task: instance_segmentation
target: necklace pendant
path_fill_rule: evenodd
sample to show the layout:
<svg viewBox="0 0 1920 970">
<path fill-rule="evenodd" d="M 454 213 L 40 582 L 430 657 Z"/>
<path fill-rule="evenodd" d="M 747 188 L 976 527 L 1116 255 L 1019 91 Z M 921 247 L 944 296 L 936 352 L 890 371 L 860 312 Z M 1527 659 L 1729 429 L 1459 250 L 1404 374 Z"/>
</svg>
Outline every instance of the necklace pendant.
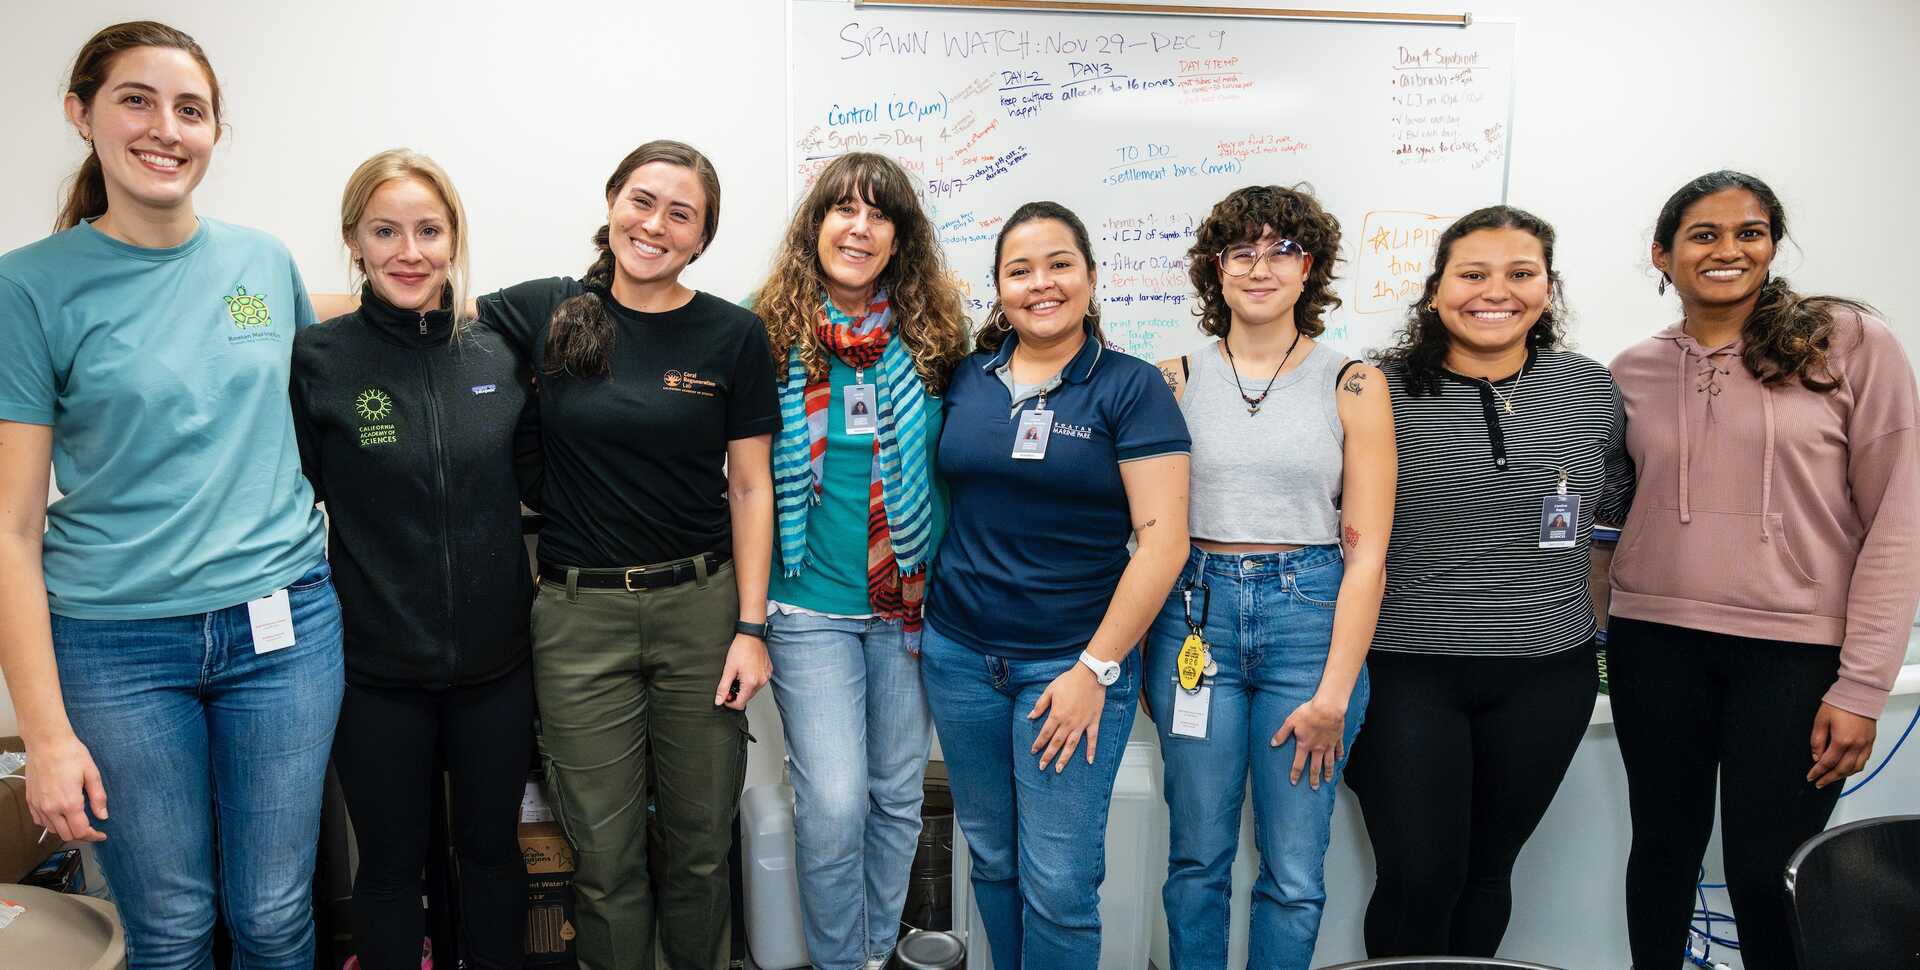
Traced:
<svg viewBox="0 0 1920 970">
<path fill-rule="evenodd" d="M 1260 409 L 1260 403 L 1250 403 L 1247 410 L 1250 416 L 1256 415 Z"/>
<path fill-rule="evenodd" d="M 1514 408 L 1511 401 L 1503 401 L 1503 406 L 1505 413 L 1511 414 L 1514 413 Z"/>
</svg>

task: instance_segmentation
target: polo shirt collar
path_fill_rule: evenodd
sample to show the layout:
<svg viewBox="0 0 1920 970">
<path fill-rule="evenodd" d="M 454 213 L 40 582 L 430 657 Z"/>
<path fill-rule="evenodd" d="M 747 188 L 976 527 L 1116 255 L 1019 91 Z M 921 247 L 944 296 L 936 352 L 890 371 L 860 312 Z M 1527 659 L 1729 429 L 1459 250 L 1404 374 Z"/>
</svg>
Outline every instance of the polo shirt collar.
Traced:
<svg viewBox="0 0 1920 970">
<path fill-rule="evenodd" d="M 1086 339 L 1077 354 L 1059 374 L 1063 382 L 1084 383 L 1089 380 L 1096 366 L 1104 354 L 1104 344 L 1093 332 L 1091 327 L 1082 324 Z M 1011 355 L 1018 340 L 1018 332 L 1009 332 L 999 351 L 981 367 L 985 371 L 992 374 L 1010 365 Z"/>
</svg>

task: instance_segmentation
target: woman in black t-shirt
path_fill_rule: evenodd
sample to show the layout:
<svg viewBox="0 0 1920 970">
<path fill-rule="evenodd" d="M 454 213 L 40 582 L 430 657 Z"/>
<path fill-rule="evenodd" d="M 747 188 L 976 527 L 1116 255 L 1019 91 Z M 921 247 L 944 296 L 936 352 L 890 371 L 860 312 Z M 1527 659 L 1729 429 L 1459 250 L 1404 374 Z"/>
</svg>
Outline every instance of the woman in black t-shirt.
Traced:
<svg viewBox="0 0 1920 970">
<path fill-rule="evenodd" d="M 534 671 L 541 721 L 541 749 L 559 818 L 576 850 L 576 944 L 583 966 L 625 965 L 653 951 L 656 922 L 670 966 L 719 968 L 728 961 L 730 892 L 727 857 L 746 761 L 746 704 L 771 674 L 763 637 L 773 525 L 770 442 L 779 420 L 772 360 L 763 325 L 751 312 L 681 284 L 679 273 L 711 243 L 718 223 L 721 186 L 708 158 L 679 142 L 654 141 L 626 156 L 607 183 L 608 219 L 593 238 L 600 254 L 583 278 L 530 281 L 481 298 L 478 315 L 520 349 L 538 376 L 545 466 L 541 489 L 548 520 L 539 543 L 541 588 L 533 607 Z M 649 839 L 649 804 L 660 829 Z M 665 854 L 649 866 L 650 846 Z"/>
</svg>

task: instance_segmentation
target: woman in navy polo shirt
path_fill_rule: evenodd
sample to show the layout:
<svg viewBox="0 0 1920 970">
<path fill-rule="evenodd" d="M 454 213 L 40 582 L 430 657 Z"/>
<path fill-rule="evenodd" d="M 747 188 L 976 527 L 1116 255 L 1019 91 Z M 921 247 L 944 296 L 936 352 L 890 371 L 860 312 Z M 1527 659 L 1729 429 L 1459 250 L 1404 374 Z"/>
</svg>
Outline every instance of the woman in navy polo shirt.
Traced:
<svg viewBox="0 0 1920 970">
<path fill-rule="evenodd" d="M 1023 204 L 1005 223 L 994 247 L 999 300 L 975 339 L 979 349 L 956 368 L 949 387 L 938 459 L 952 499 L 950 524 L 929 584 L 922 666 L 924 683 L 953 785 L 957 816 L 971 850 L 972 887 L 997 967 L 1094 968 L 1100 957 L 1099 888 L 1104 875 L 1104 831 L 1113 783 L 1133 720 L 1140 665 L 1133 651 L 1182 567 L 1187 548 L 1188 432 L 1175 401 L 1151 364 L 1105 348 L 1093 295 L 1096 277 L 1087 231 L 1076 215 L 1054 202 Z M 1128 535 L 1138 535 L 1138 551 L 1129 559 Z"/>
</svg>

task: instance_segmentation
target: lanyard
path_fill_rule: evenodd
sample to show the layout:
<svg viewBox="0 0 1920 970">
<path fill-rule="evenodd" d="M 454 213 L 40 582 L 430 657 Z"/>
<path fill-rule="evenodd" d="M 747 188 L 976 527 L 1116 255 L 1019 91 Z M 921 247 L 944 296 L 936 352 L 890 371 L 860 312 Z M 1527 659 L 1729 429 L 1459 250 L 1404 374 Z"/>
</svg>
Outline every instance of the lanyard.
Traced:
<svg viewBox="0 0 1920 970">
<path fill-rule="evenodd" d="M 1193 591 L 1191 587 L 1183 591 L 1183 612 L 1191 633 L 1198 635 L 1202 634 L 1210 612 L 1210 586 L 1202 584 L 1200 588 L 1202 592 L 1202 614 L 1198 626 L 1194 622 L 1191 611 L 1192 597 Z"/>
</svg>

